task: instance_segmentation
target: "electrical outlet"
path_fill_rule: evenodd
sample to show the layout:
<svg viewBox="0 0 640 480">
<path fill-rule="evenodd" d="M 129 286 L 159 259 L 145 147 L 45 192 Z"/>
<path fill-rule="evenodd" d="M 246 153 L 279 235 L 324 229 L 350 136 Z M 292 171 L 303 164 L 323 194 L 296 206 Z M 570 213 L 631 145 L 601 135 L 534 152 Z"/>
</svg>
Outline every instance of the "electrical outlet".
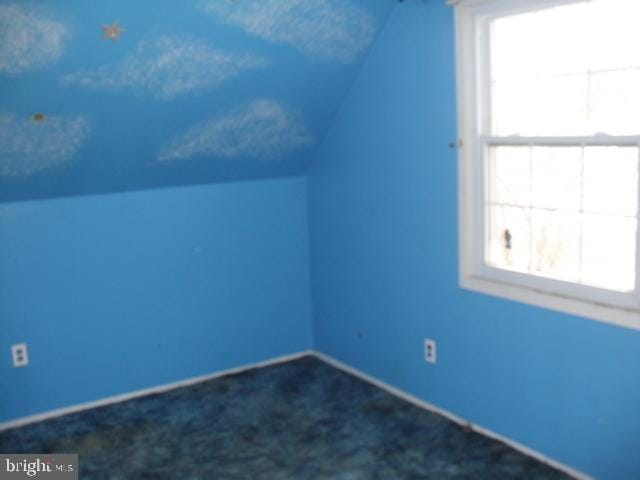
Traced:
<svg viewBox="0 0 640 480">
<path fill-rule="evenodd" d="M 435 340 L 431 339 L 425 339 L 424 344 L 424 353 L 425 361 L 429 363 L 435 364 L 437 361 L 437 345 Z"/>
<path fill-rule="evenodd" d="M 29 362 L 28 356 L 27 343 L 22 343 L 20 344 L 16 344 L 11 347 L 13 360 L 13 367 L 22 367 L 27 366 Z"/>
</svg>

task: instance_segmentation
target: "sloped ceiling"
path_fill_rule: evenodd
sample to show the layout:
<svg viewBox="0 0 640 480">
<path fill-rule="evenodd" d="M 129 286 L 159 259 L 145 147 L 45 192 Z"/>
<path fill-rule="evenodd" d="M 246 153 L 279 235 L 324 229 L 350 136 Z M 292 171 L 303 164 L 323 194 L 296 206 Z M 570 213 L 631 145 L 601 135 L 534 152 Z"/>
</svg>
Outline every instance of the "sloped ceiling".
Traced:
<svg viewBox="0 0 640 480">
<path fill-rule="evenodd" d="M 397 0 L 121 0 L 97 1 L 78 0 L 0 1 L 0 202 L 292 175 L 303 173 L 376 35 Z"/>
</svg>

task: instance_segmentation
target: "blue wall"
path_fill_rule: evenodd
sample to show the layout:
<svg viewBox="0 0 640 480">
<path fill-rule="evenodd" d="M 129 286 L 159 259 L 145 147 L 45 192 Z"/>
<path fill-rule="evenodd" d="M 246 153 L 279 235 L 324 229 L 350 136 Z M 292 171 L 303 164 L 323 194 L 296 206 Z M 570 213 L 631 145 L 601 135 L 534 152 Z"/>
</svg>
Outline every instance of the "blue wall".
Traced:
<svg viewBox="0 0 640 480">
<path fill-rule="evenodd" d="M 0 349 L 4 359 L 0 364 L 0 421 L 6 420 L 226 369 L 308 349 L 312 347 L 306 212 L 306 178 L 286 179 L 5 204 L 0 205 Z M 26 368 L 11 368 L 10 344 L 28 342 L 31 364 Z"/>
<path fill-rule="evenodd" d="M 456 137 L 456 116 L 453 11 L 442 0 L 406 2 L 396 8 L 374 46 L 313 163 L 309 178 L 312 273 L 316 348 L 412 394 L 599 478 L 618 479 L 640 478 L 640 409 L 640 333 L 462 290 L 458 287 L 457 190 L 456 152 L 447 147 Z M 426 336 L 438 340 L 438 365 L 427 365 L 423 359 L 422 341 Z"/>
</svg>

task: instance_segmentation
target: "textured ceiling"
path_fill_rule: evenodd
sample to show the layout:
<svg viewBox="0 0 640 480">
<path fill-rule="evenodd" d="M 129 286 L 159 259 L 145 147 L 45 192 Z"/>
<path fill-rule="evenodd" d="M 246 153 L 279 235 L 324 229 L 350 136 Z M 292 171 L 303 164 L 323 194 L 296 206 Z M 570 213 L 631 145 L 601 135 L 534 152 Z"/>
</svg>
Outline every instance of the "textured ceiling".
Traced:
<svg viewBox="0 0 640 480">
<path fill-rule="evenodd" d="M 0 1 L 0 201 L 88 194 L 303 174 L 375 36 L 397 1 L 393 0 L 124 0 L 94 1 L 78 0 Z"/>
</svg>

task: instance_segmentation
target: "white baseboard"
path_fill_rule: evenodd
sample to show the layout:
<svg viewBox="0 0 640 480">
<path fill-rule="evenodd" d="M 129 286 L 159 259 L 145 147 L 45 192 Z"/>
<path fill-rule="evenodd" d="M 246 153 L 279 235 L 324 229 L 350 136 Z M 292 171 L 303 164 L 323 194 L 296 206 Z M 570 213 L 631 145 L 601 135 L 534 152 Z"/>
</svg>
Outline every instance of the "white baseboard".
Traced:
<svg viewBox="0 0 640 480">
<path fill-rule="evenodd" d="M 186 379 L 175 382 L 160 385 L 148 388 L 78 404 L 0 423 L 0 432 L 6 430 L 45 420 L 94 408 L 122 402 L 152 394 L 156 394 L 183 387 L 203 382 L 224 376 L 240 373 L 245 371 L 274 365 L 288 362 L 306 356 L 312 355 L 314 351 L 309 350 L 287 355 L 276 357 L 259 362 Z"/>
<path fill-rule="evenodd" d="M 440 415 L 464 427 L 501 442 L 524 454 L 580 480 L 593 480 L 593 478 L 586 474 L 550 458 L 543 454 L 515 441 L 481 426 L 472 423 L 448 411 L 427 402 L 415 396 L 388 384 L 376 378 L 346 364 L 330 356 L 320 352 L 314 351 L 311 353 L 317 358 L 336 368 L 356 377 L 416 406 Z"/>
</svg>

